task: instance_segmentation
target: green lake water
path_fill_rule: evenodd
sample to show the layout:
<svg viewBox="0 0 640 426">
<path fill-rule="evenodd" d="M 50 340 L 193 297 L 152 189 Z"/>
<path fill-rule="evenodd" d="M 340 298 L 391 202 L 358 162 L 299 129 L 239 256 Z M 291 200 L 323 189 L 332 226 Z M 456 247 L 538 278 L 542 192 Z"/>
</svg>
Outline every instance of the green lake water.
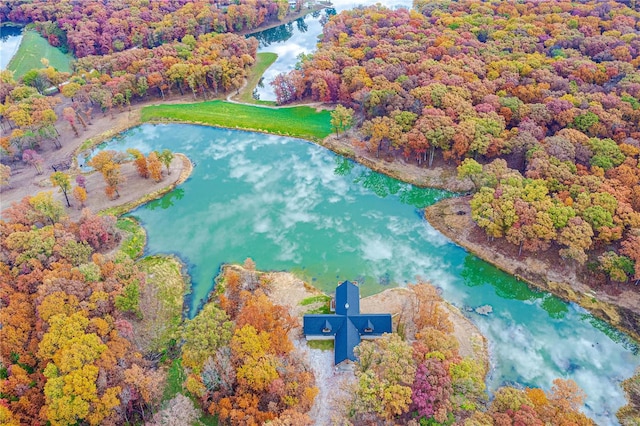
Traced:
<svg viewBox="0 0 640 426">
<path fill-rule="evenodd" d="M 222 263 L 238 263 L 250 256 L 261 270 L 290 270 L 321 289 L 331 292 L 339 281 L 346 279 L 359 281 L 364 296 L 389 287 L 415 282 L 417 276 L 439 287 L 444 298 L 464 311 L 488 338 L 493 368 L 487 382 L 490 389 L 512 383 L 549 389 L 555 377 L 573 378 L 589 394 L 584 412 L 603 425 L 616 424 L 615 411 L 625 402 L 619 382 L 630 376 L 640 363 L 636 347 L 622 334 L 616 332 L 575 305 L 567 304 L 546 293 L 532 291 L 524 284 L 458 247 L 429 225 L 421 213 L 424 207 L 452 194 L 440 190 L 416 188 L 379 174 L 305 141 L 261 134 L 188 125 L 141 125 L 100 147 L 119 150 L 135 147 L 145 153 L 166 148 L 188 155 L 196 163 L 192 176 L 173 192 L 132 212 L 141 221 L 148 233 L 148 243 L 144 254 L 174 253 L 187 264 L 194 289 L 188 301 L 191 316 L 206 298 Z M 469 310 L 489 304 L 494 311 L 485 317 Z"/>
</svg>

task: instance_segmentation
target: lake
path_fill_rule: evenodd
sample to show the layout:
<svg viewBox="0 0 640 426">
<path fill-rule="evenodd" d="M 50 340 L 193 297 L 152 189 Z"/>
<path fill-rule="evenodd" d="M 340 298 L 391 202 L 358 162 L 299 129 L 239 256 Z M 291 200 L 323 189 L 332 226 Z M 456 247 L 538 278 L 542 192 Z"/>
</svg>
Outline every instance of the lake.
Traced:
<svg viewBox="0 0 640 426">
<path fill-rule="evenodd" d="M 333 7 L 309 14 L 302 18 L 287 24 L 248 35 L 257 38 L 260 42 L 258 52 L 272 52 L 277 54 L 278 58 L 263 74 L 262 84 L 255 89 L 260 100 L 275 101 L 276 97 L 273 88 L 270 84 L 278 74 L 293 70 L 298 60 L 298 56 L 302 53 L 306 54 L 314 52 L 322 32 L 322 23 L 328 14 L 335 14 L 341 11 L 353 8 L 360 5 L 371 5 L 379 3 L 391 8 L 409 8 L 413 5 L 411 0 L 392 0 L 384 1 L 368 0 L 355 2 L 351 0 L 332 0 Z"/>
<path fill-rule="evenodd" d="M 10 61 L 18 49 L 22 38 L 22 27 L 4 25 L 0 27 L 0 70 L 5 70 L 7 67 Z"/>
<path fill-rule="evenodd" d="M 374 172 L 313 144 L 297 139 L 254 133 L 189 125 L 170 124 L 166 125 L 142 125 L 126 132 L 101 147 L 119 150 L 135 147 L 145 153 L 166 148 L 186 154 L 196 163 L 192 176 L 175 191 L 132 212 L 142 223 L 149 234 L 145 254 L 174 253 L 184 261 L 192 278 L 193 291 L 188 301 L 191 316 L 207 297 L 222 263 L 242 263 L 247 256 L 253 258 L 260 270 L 290 270 L 322 290 L 332 291 L 338 282 L 345 279 L 359 281 L 363 297 L 389 287 L 414 282 L 419 277 L 439 287 L 444 298 L 465 312 L 488 338 L 493 369 L 488 379 L 489 389 L 513 383 L 550 389 L 554 377 L 573 378 L 588 394 L 585 412 L 600 425 L 617 424 L 614 413 L 625 402 L 619 382 L 630 376 L 640 363 L 636 347 L 625 337 L 574 304 L 567 304 L 548 294 L 530 290 L 526 285 L 458 247 L 428 224 L 422 213 L 424 207 L 452 194 L 436 189 L 420 189 Z M 471 310 L 488 304 L 494 311 L 488 315 L 480 315 Z"/>
</svg>

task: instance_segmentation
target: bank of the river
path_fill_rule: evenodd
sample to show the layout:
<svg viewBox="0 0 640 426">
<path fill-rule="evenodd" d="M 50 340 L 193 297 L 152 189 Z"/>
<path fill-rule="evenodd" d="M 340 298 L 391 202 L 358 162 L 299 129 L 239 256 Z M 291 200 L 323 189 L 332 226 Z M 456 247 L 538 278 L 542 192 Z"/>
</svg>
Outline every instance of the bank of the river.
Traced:
<svg viewBox="0 0 640 426">
<path fill-rule="evenodd" d="M 80 134 L 76 137 L 68 125 L 59 121 L 56 126 L 60 134 L 61 148 L 56 150 L 52 144 L 44 144 L 40 152 L 44 160 L 44 174 L 37 174 L 35 168 L 19 162 L 10 163 L 11 170 L 10 185 L 0 188 L 0 211 L 27 196 L 32 196 L 44 190 L 53 190 L 49 177 L 53 171 L 52 166 L 67 163 L 72 164 L 69 169 L 61 169 L 72 177 L 72 187 L 74 176 L 81 172 L 78 167 L 84 163 L 86 157 L 95 146 L 141 124 L 140 111 L 144 106 L 157 102 L 157 100 L 152 100 L 133 105 L 130 110 L 114 111 L 113 115 L 103 114 L 96 115 L 89 126 L 85 129 L 80 129 Z M 88 174 L 88 199 L 85 206 L 96 212 L 124 203 L 122 197 L 105 204 L 101 201 L 96 204 L 94 198 L 104 197 L 102 176 Z M 159 190 L 167 186 L 168 182 L 166 178 L 157 184 L 150 180 L 142 180 L 142 185 L 136 184 L 139 179 L 135 178 L 135 182 L 131 179 L 127 180 L 123 194 L 134 193 L 134 198 L 127 197 L 128 202 Z M 125 164 L 122 171 L 126 176 L 138 176 L 133 166 Z M 166 100 L 166 104 L 177 103 L 183 103 L 190 97 L 186 96 L 176 97 Z M 69 210 L 71 217 L 79 216 L 79 211 L 74 207 Z M 178 175 L 171 174 L 172 179 L 183 172 L 180 165 Z M 96 191 L 92 191 L 94 178 Z M 176 159 L 176 165 L 181 163 Z M 157 196 L 163 196 L 165 192 Z M 70 194 L 70 201 L 73 202 Z"/>
<path fill-rule="evenodd" d="M 461 246 L 508 273 L 521 278 L 533 286 L 556 295 L 565 300 L 577 303 L 594 314 L 630 336 L 634 339 L 640 341 L 640 316 L 635 311 L 640 304 L 640 298 L 637 293 L 626 291 L 624 295 L 613 296 L 601 291 L 594 294 L 592 289 L 580 281 L 574 270 L 557 262 L 546 259 L 528 257 L 520 259 L 501 254 L 499 244 L 489 242 L 484 237 L 472 243 L 469 239 L 465 239 L 461 230 L 467 231 L 477 229 L 471 218 L 468 196 L 449 200 L 444 200 L 427 209 L 426 218 L 437 229 Z M 472 186 L 470 180 L 458 180 L 455 167 L 439 166 L 431 168 L 421 167 L 401 160 L 389 161 L 370 154 L 365 149 L 354 146 L 351 141 L 359 136 L 352 132 L 339 138 L 332 134 L 322 139 L 309 134 L 309 126 L 305 126 L 304 119 L 296 123 L 299 128 L 305 129 L 304 133 L 295 135 L 315 142 L 341 155 L 351 159 L 373 170 L 417 186 L 444 189 L 455 192 L 469 191 Z M 237 120 L 238 114 L 228 111 L 217 117 L 214 124 L 205 122 L 202 118 L 189 119 L 190 115 L 185 110 L 178 121 L 266 132 L 280 135 L 289 133 L 280 128 L 274 129 L 243 120 Z M 465 223 L 461 228 L 453 231 L 443 224 L 447 219 L 446 207 L 452 203 L 460 204 L 455 211 L 466 210 L 464 217 Z M 273 112 L 288 110 L 291 114 L 291 108 L 264 108 L 247 105 L 233 104 L 233 108 L 243 108 L 248 117 L 266 111 Z M 161 107 L 150 107 L 143 110 L 143 121 L 162 122 Z M 229 126 L 225 126 L 224 115 L 233 114 L 234 119 Z M 175 111 L 183 109 L 184 105 L 174 105 L 169 115 L 174 115 Z M 214 105 L 226 108 L 232 105 L 219 101 L 215 101 Z M 448 213 L 450 216 L 461 218 L 457 213 Z M 188 108 L 195 108 L 196 103 Z M 266 120 L 272 125 L 272 120 Z"/>
<path fill-rule="evenodd" d="M 453 192 L 467 192 L 473 188 L 472 182 L 468 179 L 461 180 L 457 178 L 457 171 L 455 166 L 447 166 L 421 167 L 398 158 L 389 161 L 383 158 L 377 158 L 365 149 L 354 146 L 353 141 L 363 140 L 363 136 L 350 130 L 346 135 L 337 136 L 333 134 L 321 141 L 320 145 L 331 150 L 337 154 L 351 159 L 375 171 L 416 186 L 442 189 Z"/>
<path fill-rule="evenodd" d="M 274 303 L 287 307 L 293 315 L 300 318 L 306 313 L 316 309 L 329 297 L 322 292 L 290 272 L 268 272 L 263 275 L 270 282 L 269 289 L 269 295 Z M 407 287 L 396 287 L 360 299 L 361 313 L 391 313 L 393 318 L 394 332 L 398 330 L 398 324 L 402 321 L 405 333 L 413 335 L 416 331 L 413 322 L 413 317 L 415 298 L 414 292 Z M 459 309 L 444 301 L 439 306 L 447 311 L 449 318 L 454 324 L 454 334 L 460 346 L 459 350 L 461 356 L 475 358 L 488 368 L 489 362 L 487 343 L 485 338 L 475 324 L 466 317 Z M 322 295 L 327 297 L 314 304 L 309 304 L 305 302 Z M 227 266 L 239 270 L 243 269 L 237 265 Z"/>
<path fill-rule="evenodd" d="M 101 174 L 94 172 L 85 175 L 86 179 L 87 197 L 84 207 L 94 212 L 119 216 L 129 212 L 139 206 L 160 198 L 172 191 L 179 185 L 187 180 L 193 169 L 191 161 L 184 154 L 176 153 L 170 167 L 171 175 L 166 175 L 166 169 L 162 169 L 165 174 L 163 180 L 156 182 L 151 179 L 144 179 L 140 177 L 133 163 L 125 163 L 121 165 L 121 174 L 125 180 L 119 191 L 121 196 L 110 200 L 105 193 L 106 184 Z M 71 206 L 67 208 L 63 195 L 53 188 L 49 180 L 45 178 L 42 182 L 42 187 L 54 191 L 54 197 L 64 205 L 69 219 L 76 220 L 80 219 L 82 206 L 69 195 Z"/>
<path fill-rule="evenodd" d="M 453 241 L 478 257 L 534 287 L 551 293 L 567 301 L 577 303 L 597 317 L 626 333 L 634 339 L 640 342 L 640 314 L 638 310 L 640 303 L 640 295 L 636 292 L 620 288 L 621 293 L 614 296 L 602 290 L 595 290 L 586 285 L 579 277 L 574 266 L 566 262 L 557 262 L 558 256 L 528 256 L 518 257 L 514 251 L 510 252 L 503 247 L 504 241 L 497 240 L 489 241 L 483 231 L 472 221 L 469 202 L 470 196 L 442 200 L 426 208 L 425 215 L 430 224 Z"/>
<path fill-rule="evenodd" d="M 11 22 L 2 22 L 0 25 L 0 70 L 5 70 L 8 64 L 18 50 L 22 39 L 22 34 L 23 26 L 15 24 Z"/>
<path fill-rule="evenodd" d="M 633 309 L 640 305 L 637 295 L 632 293 L 630 297 L 615 297 L 605 294 L 592 296 L 588 287 L 573 279 L 567 280 L 560 275 L 548 277 L 540 275 L 540 271 L 553 271 L 552 265 L 543 263 L 540 259 L 513 260 L 497 253 L 497 249 L 483 238 L 481 242 L 475 242 L 473 247 L 460 236 L 460 232 L 453 232 L 443 225 L 446 220 L 444 210 L 450 201 L 444 201 L 429 208 L 426 217 L 432 225 L 457 243 L 512 275 L 520 276 L 531 284 L 567 300 L 576 302 L 596 315 L 639 340 L 640 319 Z M 237 119 L 238 113 L 235 109 L 227 111 L 216 118 L 217 126 L 297 136 L 313 141 L 339 154 L 352 159 L 376 171 L 420 187 L 432 187 L 458 192 L 468 191 L 471 187 L 471 182 L 457 179 L 454 167 L 420 167 L 400 160 L 392 161 L 376 158 L 363 148 L 354 147 L 350 140 L 359 136 L 353 132 L 339 138 L 332 134 L 322 139 L 330 130 L 324 125 L 313 124 L 319 129 L 309 133 L 310 126 L 305 122 L 306 118 L 297 123 L 304 133 L 294 134 L 281 129 L 272 129 Z M 156 113 L 174 103 L 178 110 L 198 108 L 202 109 L 203 103 L 191 105 L 185 108 L 183 103 L 189 97 L 181 97 L 159 106 L 147 107 L 139 105 L 129 112 L 124 111 L 116 115 L 116 119 L 106 116 L 94 119 L 94 123 L 84 135 L 87 139 L 74 138 L 76 155 L 128 129 L 136 126 L 153 116 L 152 122 L 163 122 L 172 121 Z M 163 182 L 159 188 L 144 187 L 132 190 L 129 186 L 124 192 L 130 192 L 136 197 L 123 203 L 123 199 L 115 200 L 112 205 L 93 207 L 94 212 L 114 207 L 110 212 L 121 214 L 141 204 L 160 197 L 173 189 L 178 183 L 168 186 Z M 220 107 L 245 108 L 247 116 L 255 117 L 266 112 L 273 113 L 283 110 L 291 118 L 296 108 L 263 108 L 247 105 L 229 104 L 222 101 L 215 101 L 208 104 L 216 104 Z M 40 187 L 36 190 L 26 188 L 16 191 L 12 189 L 3 191 L 2 209 L 26 195 L 32 195 L 44 188 Z M 180 118 L 180 122 L 203 124 L 210 124 L 188 114 Z M 465 229 L 474 229 L 475 225 L 467 213 Z M 35 180 L 47 187 L 47 176 L 40 176 Z M 469 209 L 468 202 L 463 198 L 454 201 L 464 204 L 463 208 Z M 79 216 L 78 210 L 71 211 L 71 216 Z M 97 196 L 106 201 L 106 197 L 100 192 Z M 328 123 L 327 117 L 323 117 L 321 121 Z M 309 111 L 313 111 L 312 107 L 304 107 Z M 234 117 L 234 121 L 228 121 L 230 116 Z M 150 109 L 154 114 L 145 113 Z"/>
<path fill-rule="evenodd" d="M 277 59 L 277 54 L 268 52 L 261 52 L 256 55 L 256 60 L 251 69 L 243 85 L 237 94 L 232 93 L 228 95 L 227 100 L 241 103 L 259 105 L 275 106 L 275 102 L 258 100 L 254 98 L 253 93 L 260 82 L 264 73 Z"/>
<path fill-rule="evenodd" d="M 331 6 L 331 2 L 328 1 L 324 2 L 319 2 L 308 7 L 303 7 L 300 11 L 288 14 L 284 20 L 274 20 L 264 23 L 258 27 L 248 30 L 244 30 L 236 33 L 236 34 L 248 36 L 252 34 L 256 33 L 270 29 L 275 28 L 282 25 L 287 24 L 303 17 L 309 14 L 323 9 Z"/>
</svg>

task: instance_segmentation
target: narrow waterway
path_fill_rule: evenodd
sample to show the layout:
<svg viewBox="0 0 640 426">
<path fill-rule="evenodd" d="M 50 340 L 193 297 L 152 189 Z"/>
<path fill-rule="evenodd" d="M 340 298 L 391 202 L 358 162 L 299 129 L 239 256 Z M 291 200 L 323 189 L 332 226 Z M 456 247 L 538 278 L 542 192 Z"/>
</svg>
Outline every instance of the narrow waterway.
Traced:
<svg viewBox="0 0 640 426">
<path fill-rule="evenodd" d="M 22 27 L 3 25 L 0 28 L 0 70 L 5 70 L 18 49 L 22 38 Z"/>
<path fill-rule="evenodd" d="M 371 5 L 379 3 L 391 8 L 409 8 L 413 5 L 411 0 L 388 0 L 384 1 L 368 0 L 359 1 L 347 0 L 332 0 L 332 7 L 315 12 L 293 22 L 263 31 L 251 34 L 247 37 L 255 37 L 260 41 L 258 52 L 272 52 L 277 54 L 278 58 L 264 73 L 261 85 L 256 88 L 256 92 L 260 100 L 276 101 L 274 89 L 270 84 L 278 74 L 288 72 L 294 69 L 300 54 L 309 54 L 316 50 L 317 43 L 322 33 L 322 25 L 327 16 L 333 14 L 362 5 Z"/>
<path fill-rule="evenodd" d="M 323 290 L 331 291 L 341 279 L 359 280 L 364 295 L 421 278 L 441 288 L 443 297 L 466 312 L 488 338 L 494 369 L 489 378 L 490 390 L 508 382 L 549 389 L 555 377 L 573 378 L 588 394 L 585 412 L 602 425 L 616 424 L 615 411 L 625 402 L 619 381 L 631 375 L 640 362 L 634 346 L 623 336 L 574 305 L 569 305 L 548 294 L 530 290 L 526 285 L 461 249 L 431 227 L 422 215 L 422 208 L 452 194 L 443 191 L 417 188 L 371 171 L 318 146 L 296 139 L 238 131 L 177 124 L 171 125 L 145 125 L 132 129 L 105 145 L 110 149 L 124 150 L 133 146 L 145 153 L 166 148 L 184 153 L 197 163 L 190 179 L 173 192 L 134 211 L 148 232 L 147 254 L 174 253 L 189 265 L 193 286 L 189 302 L 192 315 L 213 287 L 213 281 L 222 263 L 239 262 L 250 256 L 262 270 L 291 270 Z M 487 305 L 494 311 L 486 316 L 472 310 Z"/>
</svg>

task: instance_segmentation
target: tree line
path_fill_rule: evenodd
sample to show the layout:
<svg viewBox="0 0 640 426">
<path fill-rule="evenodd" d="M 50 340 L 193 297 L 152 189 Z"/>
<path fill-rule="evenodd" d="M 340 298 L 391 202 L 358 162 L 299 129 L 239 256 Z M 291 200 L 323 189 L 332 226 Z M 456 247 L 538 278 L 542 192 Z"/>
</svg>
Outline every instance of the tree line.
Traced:
<svg viewBox="0 0 640 426">
<path fill-rule="evenodd" d="M 282 20 L 290 13 L 301 9 L 304 1 L 298 0 L 292 9 L 287 0 L 254 0 L 188 1 L 184 0 L 118 1 L 98 2 L 87 0 L 76 1 L 62 0 L 57 2 L 17 0 L 0 5 L 0 20 L 24 24 L 33 23 L 38 31 L 53 45 L 69 50 L 78 58 L 90 55 L 106 55 L 134 48 L 152 48 L 181 39 L 188 35 L 198 37 L 203 34 L 236 32 L 254 29 L 266 22 Z"/>
</svg>

